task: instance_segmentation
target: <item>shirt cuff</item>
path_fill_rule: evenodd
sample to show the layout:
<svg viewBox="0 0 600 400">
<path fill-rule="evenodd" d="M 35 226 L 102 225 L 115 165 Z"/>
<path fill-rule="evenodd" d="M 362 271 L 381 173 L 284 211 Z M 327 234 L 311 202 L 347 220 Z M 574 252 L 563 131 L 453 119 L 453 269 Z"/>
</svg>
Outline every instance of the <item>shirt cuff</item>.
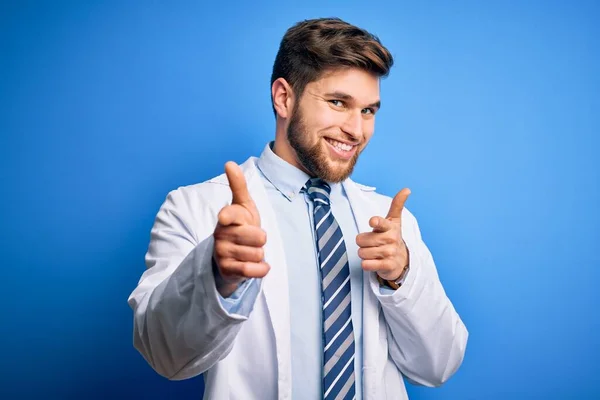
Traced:
<svg viewBox="0 0 600 400">
<path fill-rule="evenodd" d="M 411 269 L 409 265 L 403 275 L 401 280 L 395 283 L 397 283 L 401 287 L 395 290 L 387 286 L 379 285 L 379 290 L 381 295 L 390 295 L 394 294 L 397 290 L 399 290 L 407 279 L 411 272 L 410 269 Z"/>
<path fill-rule="evenodd" d="M 224 309 L 230 314 L 236 314 L 248 317 L 249 315 L 260 288 L 259 279 L 252 278 L 243 282 L 229 297 L 225 298 L 218 294 L 219 301 Z"/>
</svg>

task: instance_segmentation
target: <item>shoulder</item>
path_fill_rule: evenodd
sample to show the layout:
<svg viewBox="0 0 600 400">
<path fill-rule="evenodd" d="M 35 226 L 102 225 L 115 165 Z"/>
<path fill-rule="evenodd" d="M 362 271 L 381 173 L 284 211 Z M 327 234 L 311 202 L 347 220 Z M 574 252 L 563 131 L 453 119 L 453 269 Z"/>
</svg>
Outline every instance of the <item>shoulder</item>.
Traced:
<svg viewBox="0 0 600 400">
<path fill-rule="evenodd" d="M 376 187 L 367 185 L 353 181 L 350 181 L 351 184 L 358 188 L 365 197 L 367 199 L 375 204 L 378 213 L 384 215 L 388 212 L 394 196 L 390 196 L 377 191 Z M 402 214 L 404 223 L 408 225 L 417 224 L 415 216 L 411 213 L 409 209 L 405 206 Z"/>
<path fill-rule="evenodd" d="M 180 186 L 172 190 L 168 193 L 167 197 L 182 203 L 188 203 L 195 206 L 209 206 L 214 203 L 219 209 L 227 203 L 231 198 L 231 192 L 226 174 L 224 173 L 198 183 Z M 249 182 L 256 172 L 254 156 L 250 158 L 240 165 L 248 182 Z"/>
<path fill-rule="evenodd" d="M 376 191 L 376 187 L 362 184 L 355 181 L 351 181 L 354 185 L 362 191 L 365 192 L 374 192 Z"/>
<path fill-rule="evenodd" d="M 168 221 L 178 221 L 179 225 L 186 226 L 195 232 L 194 235 L 199 235 L 202 233 L 198 231 L 205 225 L 215 225 L 218 213 L 222 207 L 227 204 L 231 196 L 227 186 L 215 183 L 208 180 L 200 183 L 180 186 L 169 191 L 164 198 L 156 216 L 157 220 Z"/>
<path fill-rule="evenodd" d="M 388 206 L 391 202 L 392 198 L 386 195 L 382 194 L 378 192 L 376 187 L 360 183 L 349 179 L 348 184 L 353 186 L 358 189 L 363 196 L 370 201 L 374 202 L 383 207 Z"/>
<path fill-rule="evenodd" d="M 232 195 L 226 174 L 222 173 L 204 181 L 192 184 L 180 186 L 168 192 L 161 207 L 161 213 L 170 213 L 183 216 L 197 220 L 214 220 L 222 208 L 230 203 Z M 250 157 L 240 165 L 248 183 L 253 182 L 257 173 L 256 162 L 256 157 Z"/>
</svg>

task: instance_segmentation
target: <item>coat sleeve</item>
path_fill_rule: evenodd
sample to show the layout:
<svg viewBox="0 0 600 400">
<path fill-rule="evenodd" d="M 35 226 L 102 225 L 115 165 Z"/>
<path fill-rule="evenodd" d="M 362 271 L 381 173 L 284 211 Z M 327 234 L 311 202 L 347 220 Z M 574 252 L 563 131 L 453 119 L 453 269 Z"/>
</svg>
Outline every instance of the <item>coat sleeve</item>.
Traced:
<svg viewBox="0 0 600 400">
<path fill-rule="evenodd" d="M 416 219 L 405 208 L 403 216 L 403 236 L 408 248 L 410 260 L 410 269 L 403 285 L 392 294 L 386 295 L 381 293 L 375 275 L 371 280 L 371 286 L 381 305 L 387 326 L 389 354 L 399 370 L 412 382 L 420 385 L 436 387 L 442 385 L 457 371 L 463 360 L 467 345 L 468 331 L 446 294 L 439 279 L 432 255 L 422 239 Z"/>
<path fill-rule="evenodd" d="M 157 373 L 169 379 L 180 380 L 199 375 L 225 357 L 231 350 L 236 336 L 242 324 L 248 317 L 260 290 L 249 291 L 244 297 L 245 312 L 233 314 L 227 312 L 216 289 L 212 268 L 213 233 L 218 210 L 211 210 L 208 202 L 191 195 L 181 188 L 169 193 L 158 213 L 151 231 L 150 241 L 146 257 L 146 270 L 127 301 L 133 312 L 134 346 Z"/>
</svg>

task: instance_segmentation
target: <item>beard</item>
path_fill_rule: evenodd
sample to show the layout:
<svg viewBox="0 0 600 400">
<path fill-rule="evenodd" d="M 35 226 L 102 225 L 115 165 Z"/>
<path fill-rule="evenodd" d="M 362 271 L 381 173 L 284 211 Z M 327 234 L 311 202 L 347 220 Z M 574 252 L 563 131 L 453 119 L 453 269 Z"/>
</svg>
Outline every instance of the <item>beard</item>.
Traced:
<svg viewBox="0 0 600 400">
<path fill-rule="evenodd" d="M 294 150 L 300 163 L 308 172 L 311 177 L 316 177 L 328 182 L 338 183 L 343 181 L 351 175 L 357 162 L 360 152 L 358 149 L 351 159 L 344 164 L 331 163 L 328 154 L 328 150 L 323 148 L 323 144 L 318 140 L 313 146 L 309 142 L 309 135 L 303 121 L 301 113 L 297 107 L 293 113 L 287 131 L 287 138 L 291 146 Z"/>
</svg>

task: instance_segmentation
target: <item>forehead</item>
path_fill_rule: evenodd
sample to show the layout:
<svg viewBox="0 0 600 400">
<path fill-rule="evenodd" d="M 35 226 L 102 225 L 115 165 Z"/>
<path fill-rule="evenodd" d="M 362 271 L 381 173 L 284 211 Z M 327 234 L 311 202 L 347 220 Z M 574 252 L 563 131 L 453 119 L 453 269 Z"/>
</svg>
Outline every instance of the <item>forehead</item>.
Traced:
<svg viewBox="0 0 600 400">
<path fill-rule="evenodd" d="M 340 92 L 351 96 L 358 101 L 369 104 L 379 101 L 380 89 L 380 79 L 375 75 L 359 69 L 344 69 L 326 72 L 317 80 L 308 84 L 306 88 L 319 95 L 325 95 L 329 93 Z"/>
</svg>

